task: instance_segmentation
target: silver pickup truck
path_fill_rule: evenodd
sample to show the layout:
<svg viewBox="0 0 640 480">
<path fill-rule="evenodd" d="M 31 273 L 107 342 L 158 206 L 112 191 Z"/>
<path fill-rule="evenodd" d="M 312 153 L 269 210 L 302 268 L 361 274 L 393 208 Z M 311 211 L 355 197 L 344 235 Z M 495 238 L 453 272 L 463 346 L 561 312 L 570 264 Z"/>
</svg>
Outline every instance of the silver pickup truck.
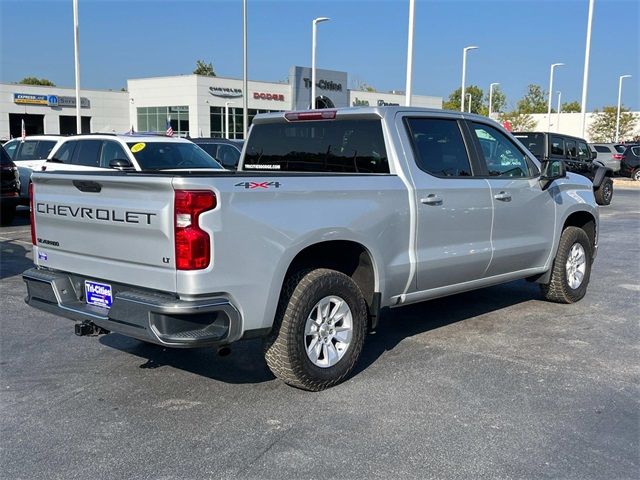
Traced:
<svg viewBox="0 0 640 480">
<path fill-rule="evenodd" d="M 24 272 L 30 306 L 76 320 L 76 334 L 115 332 L 169 347 L 225 346 L 242 339 L 264 337 L 266 361 L 273 373 L 292 386 L 319 391 L 342 381 L 351 372 L 361 352 L 368 329 L 374 329 L 383 310 L 522 278 L 540 283 L 543 296 L 551 301 L 569 303 L 580 300 L 585 294 L 597 248 L 598 212 L 590 180 L 565 171 L 562 160 L 539 161 L 512 136 L 488 118 L 463 113 L 403 107 L 360 108 L 266 114 L 255 117 L 237 172 L 187 170 L 166 172 L 34 173 L 31 200 L 32 240 L 36 267 Z"/>
</svg>

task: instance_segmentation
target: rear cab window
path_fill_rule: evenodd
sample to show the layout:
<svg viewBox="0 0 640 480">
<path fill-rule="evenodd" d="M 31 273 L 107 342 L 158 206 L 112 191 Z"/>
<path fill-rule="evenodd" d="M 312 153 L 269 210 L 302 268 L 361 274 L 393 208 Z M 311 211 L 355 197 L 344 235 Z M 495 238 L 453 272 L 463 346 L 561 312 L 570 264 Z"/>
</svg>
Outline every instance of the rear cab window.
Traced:
<svg viewBox="0 0 640 480">
<path fill-rule="evenodd" d="M 265 123 L 254 124 L 247 143 L 243 169 L 253 171 L 321 172 L 344 173 L 385 174 L 390 173 L 381 120 L 377 119 L 338 120 L 323 120 Z"/>
</svg>

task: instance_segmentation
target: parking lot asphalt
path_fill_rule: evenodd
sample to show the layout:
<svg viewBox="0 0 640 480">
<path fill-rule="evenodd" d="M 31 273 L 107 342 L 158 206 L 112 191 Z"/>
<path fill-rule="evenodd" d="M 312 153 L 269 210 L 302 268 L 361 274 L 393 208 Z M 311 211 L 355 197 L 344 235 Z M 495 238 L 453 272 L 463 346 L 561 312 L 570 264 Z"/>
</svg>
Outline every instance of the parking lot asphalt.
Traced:
<svg viewBox="0 0 640 480">
<path fill-rule="evenodd" d="M 0 305 L 0 476 L 9 479 L 81 479 L 124 478 L 147 479 L 260 478 L 531 478 L 619 479 L 637 478 L 640 467 L 639 323 L 640 313 L 640 190 L 617 189 L 612 206 L 601 208 L 600 246 L 586 298 L 573 306 L 543 302 L 536 284 L 520 281 L 394 310 L 384 318 L 378 332 L 369 336 L 354 377 L 329 391 L 311 393 L 290 388 L 272 376 L 265 365 L 258 340 L 237 344 L 229 357 L 218 357 L 212 349 L 174 350 L 149 345 L 115 334 L 98 337 L 74 337 L 73 322 L 29 308 L 24 303 L 25 289 L 19 274 L 31 265 L 28 211 L 21 211 L 15 226 L 1 228 Z"/>
</svg>

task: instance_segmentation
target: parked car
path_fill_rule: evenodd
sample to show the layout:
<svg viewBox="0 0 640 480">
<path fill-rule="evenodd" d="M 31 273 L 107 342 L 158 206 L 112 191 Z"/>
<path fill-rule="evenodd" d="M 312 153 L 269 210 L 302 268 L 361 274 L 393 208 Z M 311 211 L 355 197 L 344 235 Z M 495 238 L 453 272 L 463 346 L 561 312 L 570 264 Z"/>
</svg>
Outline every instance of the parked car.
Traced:
<svg viewBox="0 0 640 480">
<path fill-rule="evenodd" d="M 592 181 L 596 200 L 599 205 L 610 205 L 614 193 L 612 176 L 613 170 L 594 161 L 597 153 L 591 150 L 584 139 L 562 134 L 539 132 L 516 132 L 512 134 L 525 145 L 539 160 L 556 159 L 563 160 L 568 171 L 582 175 Z"/>
<path fill-rule="evenodd" d="M 51 153 L 41 169 L 49 172 L 62 170 L 84 172 L 114 169 L 123 170 L 137 170 L 198 169 L 206 168 L 217 169 L 223 168 L 198 146 L 183 138 L 152 135 L 85 134 L 66 138 Z"/>
<path fill-rule="evenodd" d="M 241 140 L 230 140 L 212 137 L 210 138 L 195 138 L 191 140 L 198 145 L 221 164 L 225 169 L 236 170 L 240 157 L 244 142 Z"/>
<path fill-rule="evenodd" d="M 640 181 L 640 144 L 633 145 L 627 145 L 621 161 L 620 175 L 629 177 L 636 181 Z"/>
<path fill-rule="evenodd" d="M 9 141 L 3 146 L 16 165 L 19 171 L 21 187 L 20 196 L 20 204 L 28 205 L 29 199 L 28 188 L 32 172 L 41 170 L 49 154 L 61 141 L 68 137 L 57 135 L 35 135 L 26 137 L 24 141 L 21 139 L 13 139 Z"/>
<path fill-rule="evenodd" d="M 18 170 L 8 154 L 1 145 L 0 148 L 0 225 L 4 226 L 11 224 L 15 216 L 16 208 L 19 202 L 20 182 Z"/>
<path fill-rule="evenodd" d="M 593 161 L 611 169 L 615 173 L 620 170 L 620 162 L 626 147 L 624 144 L 614 143 L 593 143 L 589 144 L 592 150 L 596 152 L 597 156 Z"/>
<path fill-rule="evenodd" d="M 78 321 L 75 333 L 82 335 L 115 332 L 169 347 L 221 347 L 242 339 L 263 337 L 267 364 L 286 383 L 306 390 L 322 390 L 343 381 L 353 369 L 362 350 L 368 328 L 375 328 L 382 310 L 523 278 L 538 282 L 546 300 L 570 304 L 584 297 L 598 245 L 598 210 L 590 180 L 566 171 L 563 160 L 552 158 L 540 162 L 498 124 L 483 116 L 406 107 L 367 107 L 256 115 L 237 172 L 214 171 L 199 173 L 89 172 L 77 175 L 42 172 L 33 174 L 33 230 L 35 267 L 24 273 L 28 305 Z"/>
</svg>

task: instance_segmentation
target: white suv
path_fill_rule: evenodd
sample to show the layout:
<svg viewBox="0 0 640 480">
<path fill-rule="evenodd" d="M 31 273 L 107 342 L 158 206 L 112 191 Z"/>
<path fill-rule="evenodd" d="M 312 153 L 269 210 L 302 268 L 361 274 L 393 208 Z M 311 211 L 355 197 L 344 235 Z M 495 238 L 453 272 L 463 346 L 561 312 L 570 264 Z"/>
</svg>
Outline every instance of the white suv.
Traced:
<svg viewBox="0 0 640 480">
<path fill-rule="evenodd" d="M 24 141 L 18 138 L 9 141 L 3 145 L 4 148 L 18 168 L 21 186 L 20 193 L 20 201 L 24 204 L 28 204 L 28 186 L 30 182 L 31 172 L 40 171 L 51 151 L 67 137 L 56 135 L 34 135 L 26 137 Z"/>
<path fill-rule="evenodd" d="M 180 169 L 218 169 L 222 168 L 214 159 L 199 147 L 190 141 L 183 138 L 148 135 L 87 134 L 68 137 L 52 150 L 42 170 L 47 171 L 95 171 L 112 169 L 146 171 Z"/>
</svg>

